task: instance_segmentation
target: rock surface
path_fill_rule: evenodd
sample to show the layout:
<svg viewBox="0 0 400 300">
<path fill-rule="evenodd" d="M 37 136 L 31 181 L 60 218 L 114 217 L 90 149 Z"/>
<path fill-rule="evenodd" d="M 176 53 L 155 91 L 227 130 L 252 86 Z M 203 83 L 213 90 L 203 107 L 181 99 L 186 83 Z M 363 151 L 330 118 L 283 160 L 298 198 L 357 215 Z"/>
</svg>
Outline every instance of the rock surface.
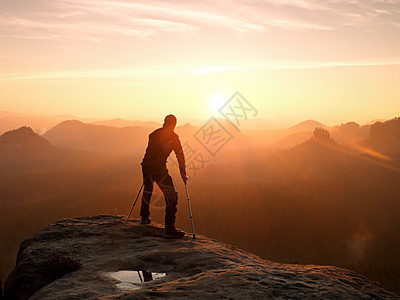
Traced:
<svg viewBox="0 0 400 300">
<path fill-rule="evenodd" d="M 331 266 L 281 264 L 270 262 L 226 244 L 201 236 L 192 241 L 189 233 L 185 238 L 177 240 L 164 238 L 162 225 L 144 226 L 133 221 L 125 222 L 123 217 L 115 216 L 95 216 L 63 220 L 46 227 L 22 243 L 18 254 L 16 267 L 10 275 L 5 285 L 5 296 L 10 299 L 87 299 L 152 299 L 160 297 L 200 299 L 367 299 L 399 299 L 399 297 L 382 288 L 381 285 L 351 271 Z M 112 277 L 112 272 L 123 271 L 141 271 L 142 278 L 145 272 L 163 273 L 167 276 L 150 281 L 132 284 Z M 55 255 L 80 264 L 79 268 L 58 278 L 53 277 L 55 271 L 48 269 L 60 267 L 49 263 L 49 258 Z M 129 289 L 125 286 L 135 286 L 137 289 Z"/>
</svg>

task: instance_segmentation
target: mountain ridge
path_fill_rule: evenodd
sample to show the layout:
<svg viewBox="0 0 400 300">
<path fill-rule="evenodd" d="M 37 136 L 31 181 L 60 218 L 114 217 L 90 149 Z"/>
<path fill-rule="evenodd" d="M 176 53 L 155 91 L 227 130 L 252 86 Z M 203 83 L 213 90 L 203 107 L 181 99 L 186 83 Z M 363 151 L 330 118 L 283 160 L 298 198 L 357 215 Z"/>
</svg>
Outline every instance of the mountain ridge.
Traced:
<svg viewBox="0 0 400 300">
<path fill-rule="evenodd" d="M 46 150 L 51 147 L 50 143 L 44 138 L 33 131 L 31 127 L 24 126 L 17 129 L 12 130 L 5 133 L 0 136 L 0 151 L 13 152 L 18 151 L 16 152 L 37 151 Z"/>
</svg>

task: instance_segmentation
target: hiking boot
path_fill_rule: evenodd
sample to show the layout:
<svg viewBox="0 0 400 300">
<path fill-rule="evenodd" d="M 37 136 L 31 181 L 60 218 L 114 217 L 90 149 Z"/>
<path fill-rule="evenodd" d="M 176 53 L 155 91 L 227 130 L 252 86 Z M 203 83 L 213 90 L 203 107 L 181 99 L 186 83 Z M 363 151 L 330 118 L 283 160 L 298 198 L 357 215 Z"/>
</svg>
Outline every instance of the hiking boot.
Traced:
<svg viewBox="0 0 400 300">
<path fill-rule="evenodd" d="M 175 228 L 170 228 L 165 230 L 165 232 L 164 237 L 169 238 L 181 238 L 185 236 L 185 234 L 184 232 L 179 230 L 174 227 Z"/>
<path fill-rule="evenodd" d="M 151 223 L 151 219 L 148 217 L 143 217 L 142 216 L 141 221 L 140 223 L 146 225 Z"/>
</svg>

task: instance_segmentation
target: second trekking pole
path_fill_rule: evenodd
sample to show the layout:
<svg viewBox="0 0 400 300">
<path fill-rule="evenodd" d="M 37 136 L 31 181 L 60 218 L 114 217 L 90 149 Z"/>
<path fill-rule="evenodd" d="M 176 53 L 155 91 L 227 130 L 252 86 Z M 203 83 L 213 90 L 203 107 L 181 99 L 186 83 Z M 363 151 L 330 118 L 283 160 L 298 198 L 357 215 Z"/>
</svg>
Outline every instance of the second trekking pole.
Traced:
<svg viewBox="0 0 400 300">
<path fill-rule="evenodd" d="M 126 220 L 126 222 L 128 221 L 135 205 L 137 201 L 142 189 L 144 185 L 144 183 L 142 183 L 142 184 L 139 191 L 133 204 L 130 211 L 128 216 Z"/>
<path fill-rule="evenodd" d="M 193 220 L 191 208 L 190 203 L 189 195 L 188 190 L 187 183 L 185 180 L 185 185 L 187 198 L 189 211 L 190 219 L 192 228 L 193 238 L 194 240 L 195 238 L 195 233 Z"/>
</svg>

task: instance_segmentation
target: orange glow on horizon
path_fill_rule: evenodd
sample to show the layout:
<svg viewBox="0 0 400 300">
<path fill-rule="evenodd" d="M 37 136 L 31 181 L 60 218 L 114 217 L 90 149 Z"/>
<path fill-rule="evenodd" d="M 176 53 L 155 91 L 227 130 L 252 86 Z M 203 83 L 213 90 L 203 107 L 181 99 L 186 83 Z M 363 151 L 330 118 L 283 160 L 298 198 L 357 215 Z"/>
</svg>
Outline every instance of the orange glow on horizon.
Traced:
<svg viewBox="0 0 400 300">
<path fill-rule="evenodd" d="M 7 0 L 0 3 L 0 8 L 4 13 L 0 27 L 3 45 L 0 55 L 0 72 L 1 110 L 18 111 L 49 115 L 63 113 L 95 118 L 107 118 L 139 116 L 145 119 L 159 119 L 169 110 L 187 118 L 209 119 L 224 99 L 212 100 L 213 94 L 224 94 L 226 100 L 238 90 L 259 110 L 259 118 L 285 123 L 313 119 L 333 125 L 348 121 L 367 122 L 373 119 L 389 119 L 399 111 L 398 98 L 400 90 L 397 80 L 400 74 L 400 40 L 396 38 L 400 32 L 399 4 L 358 3 L 351 6 L 345 1 L 334 4 L 303 0 L 299 1 L 266 1 L 257 5 L 244 1 L 229 1 L 217 6 L 210 3 L 193 3 L 166 1 L 162 3 L 112 0 L 68 0 L 36 3 L 26 0 L 21 0 L 18 6 Z M 348 17 L 357 15 L 361 18 Z"/>
</svg>

